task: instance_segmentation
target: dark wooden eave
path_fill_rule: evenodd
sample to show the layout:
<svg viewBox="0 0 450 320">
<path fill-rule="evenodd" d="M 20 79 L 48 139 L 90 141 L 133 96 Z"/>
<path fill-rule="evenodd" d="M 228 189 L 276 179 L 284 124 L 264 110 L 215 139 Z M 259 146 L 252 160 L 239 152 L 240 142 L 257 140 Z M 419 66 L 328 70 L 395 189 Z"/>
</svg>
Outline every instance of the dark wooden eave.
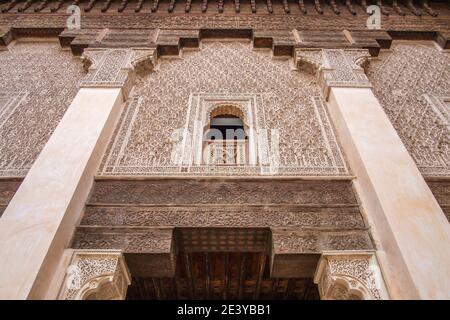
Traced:
<svg viewBox="0 0 450 320">
<path fill-rule="evenodd" d="M 150 12 L 159 14 L 172 13 L 191 13 L 199 12 L 211 14 L 218 13 L 224 13 L 283 14 L 327 14 L 331 13 L 338 15 L 348 13 L 352 15 L 366 14 L 366 8 L 371 4 L 377 4 L 384 15 L 398 15 L 402 16 L 410 14 L 417 16 L 428 15 L 433 16 L 437 15 L 439 10 L 433 10 L 434 4 L 439 9 L 440 2 L 446 1 L 410 0 L 399 1 L 395 0 L 378 0 L 374 1 L 358 0 L 252 0 L 248 1 L 232 0 L 111 0 L 7 0 L 2 2 L 0 13 L 58 13 L 65 12 L 69 5 L 79 5 L 85 13 L 121 13 L 126 14 L 131 13 Z"/>
</svg>

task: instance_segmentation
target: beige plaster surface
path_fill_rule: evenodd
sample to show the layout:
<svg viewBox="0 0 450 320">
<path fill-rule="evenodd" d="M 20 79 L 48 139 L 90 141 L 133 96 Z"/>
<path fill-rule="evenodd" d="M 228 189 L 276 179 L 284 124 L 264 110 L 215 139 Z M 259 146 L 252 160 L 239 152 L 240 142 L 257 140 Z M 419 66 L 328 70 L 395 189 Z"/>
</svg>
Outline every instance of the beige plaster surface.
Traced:
<svg viewBox="0 0 450 320">
<path fill-rule="evenodd" d="M 377 256 L 392 299 L 450 299 L 450 225 L 415 164 L 370 88 L 332 88 L 329 100 L 328 107 L 352 170 L 356 176 L 355 187 L 379 245 Z"/>
<path fill-rule="evenodd" d="M 68 260 L 64 253 L 77 222 L 80 217 L 102 155 L 119 114 L 123 99 L 120 88 L 81 88 L 77 94 L 64 116 L 47 143 L 5 211 L 0 221 L 0 299 L 53 299 L 57 297 L 59 286 L 55 285 L 56 280 L 64 278 L 61 272 Z"/>
</svg>

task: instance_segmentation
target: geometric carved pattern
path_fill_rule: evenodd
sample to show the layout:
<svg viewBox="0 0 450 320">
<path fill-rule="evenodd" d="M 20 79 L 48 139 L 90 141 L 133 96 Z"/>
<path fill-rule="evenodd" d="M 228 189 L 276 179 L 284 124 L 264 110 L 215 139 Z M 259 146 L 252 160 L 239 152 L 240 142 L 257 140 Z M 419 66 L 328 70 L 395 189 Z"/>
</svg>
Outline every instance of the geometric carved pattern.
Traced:
<svg viewBox="0 0 450 320">
<path fill-rule="evenodd" d="M 318 265 L 314 279 L 319 288 L 319 292 L 322 300 L 372 300 L 389 299 L 385 286 L 383 278 L 374 253 L 372 252 L 347 252 L 343 251 L 331 252 L 332 251 L 323 253 Z"/>
<path fill-rule="evenodd" d="M 183 178 L 161 179 L 154 178 L 143 180 L 97 180 L 83 217 L 75 233 L 72 248 L 81 249 L 120 249 L 127 253 L 170 253 L 174 249 L 186 251 L 230 251 L 263 251 L 267 249 L 267 236 L 272 229 L 273 251 L 279 255 L 318 253 L 327 250 L 362 250 L 373 249 L 368 229 L 363 219 L 349 180 L 327 180 L 245 179 L 201 179 Z"/>
<path fill-rule="evenodd" d="M 10 46 L 8 51 L 0 52 L 0 176 L 24 176 L 35 160 L 67 109 L 76 93 L 78 80 L 83 77 L 83 69 L 77 58 L 73 57 L 71 53 L 60 49 L 58 43 L 50 41 L 18 42 Z"/>
<path fill-rule="evenodd" d="M 87 206 L 80 225 L 86 225 L 110 227 L 147 227 L 151 226 L 158 227 L 168 226 L 181 227 L 195 226 L 200 227 L 231 227 L 235 226 L 244 227 L 297 227 L 331 229 L 343 229 L 364 228 L 364 222 L 357 206 L 353 207 L 324 207 L 320 208 L 310 207 L 306 208 L 284 207 L 280 206 L 274 207 L 259 206 L 245 207 L 185 207 L 181 206 L 171 207 L 123 207 L 107 206 L 103 207 Z"/>
<path fill-rule="evenodd" d="M 125 96 L 126 97 L 131 89 L 135 78 L 135 74 L 142 74 L 146 71 L 150 70 L 154 65 L 156 61 L 155 50 L 146 48 L 116 49 L 94 49 L 90 48 L 84 50 L 82 58 L 84 63 L 84 67 L 88 72 L 81 82 L 79 87 L 111 87 L 122 88 Z"/>
<path fill-rule="evenodd" d="M 155 205 L 159 206 L 202 205 L 218 205 L 223 207 L 233 205 L 240 207 L 244 205 L 290 205 L 313 206 L 358 205 L 352 189 L 351 180 L 296 180 L 280 178 L 276 180 L 270 179 L 210 179 L 172 178 L 170 179 L 122 180 L 96 180 L 89 203 L 95 205 L 123 205 L 142 206 Z"/>
<path fill-rule="evenodd" d="M 322 90 L 323 95 L 327 100 L 331 87 L 372 87 L 366 76 L 363 69 L 367 64 L 370 55 L 368 50 L 358 49 L 297 49 L 295 53 L 295 60 L 299 70 L 305 70 L 311 73 L 317 73 L 318 84 Z"/>
<path fill-rule="evenodd" d="M 75 250 L 60 292 L 59 300 L 123 300 L 126 296 L 127 288 L 131 282 L 131 278 L 122 254 L 120 251 L 107 250 L 103 251 Z"/>
<path fill-rule="evenodd" d="M 432 44 L 402 43 L 394 43 L 389 51 L 381 54 L 379 59 L 372 61 L 369 68 L 368 75 L 374 87 L 374 92 L 400 137 L 422 173 L 427 176 L 450 176 L 450 122 L 449 117 L 450 111 L 450 57 L 448 53 L 438 51 Z"/>
<path fill-rule="evenodd" d="M 354 230 L 350 231 L 338 230 L 325 231 L 311 230 L 281 229 L 276 229 L 272 228 L 273 254 L 276 255 L 289 254 L 318 253 L 330 250 L 365 250 L 374 249 L 369 235 L 365 230 Z"/>
<path fill-rule="evenodd" d="M 133 94 L 126 105 L 102 163 L 99 174 L 104 175 L 161 175 L 218 174 L 215 170 L 202 169 L 196 166 L 184 168 L 171 160 L 174 142 L 173 134 L 177 129 L 185 128 L 189 106 L 195 110 L 202 97 L 214 96 L 231 100 L 241 97 L 253 103 L 258 118 L 264 118 L 267 130 L 280 129 L 279 159 L 280 174 L 289 175 L 343 175 L 348 174 L 331 125 L 320 98 L 312 98 L 320 96 L 314 81 L 314 77 L 308 74 L 293 71 L 291 60 L 273 60 L 269 52 L 252 50 L 248 43 L 236 41 L 237 42 L 204 42 L 200 51 L 184 51 L 182 58 L 160 59 L 155 69 L 149 75 L 137 82 L 133 90 Z M 261 170 L 247 166 L 243 169 L 229 169 L 229 172 L 218 172 L 222 175 L 251 175 L 260 174 Z"/>
<path fill-rule="evenodd" d="M 72 248 L 77 249 L 112 249 L 121 250 L 127 253 L 153 253 L 170 252 L 172 245 L 172 228 L 161 229 L 147 228 L 106 228 L 78 227 L 73 239 Z"/>
</svg>

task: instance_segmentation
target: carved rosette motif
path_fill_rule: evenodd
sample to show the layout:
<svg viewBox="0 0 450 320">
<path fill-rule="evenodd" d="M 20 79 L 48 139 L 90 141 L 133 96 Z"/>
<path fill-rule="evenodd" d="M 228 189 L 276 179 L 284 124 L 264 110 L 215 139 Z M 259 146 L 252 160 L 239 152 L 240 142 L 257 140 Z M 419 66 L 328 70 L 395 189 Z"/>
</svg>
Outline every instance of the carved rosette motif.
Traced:
<svg viewBox="0 0 450 320">
<path fill-rule="evenodd" d="M 342 251 L 337 251 L 333 252 L 323 252 L 314 277 L 314 281 L 318 286 L 321 299 L 326 300 L 384 300 L 389 298 L 380 269 L 377 262 L 374 252 Z"/>
<path fill-rule="evenodd" d="M 368 50 L 362 49 L 297 49 L 295 53 L 295 61 L 299 69 L 313 74 L 317 74 L 318 82 L 324 96 L 327 100 L 331 87 L 372 87 L 363 69 L 367 66 L 369 55 Z"/>
<path fill-rule="evenodd" d="M 80 83 L 80 87 L 113 87 L 122 88 L 125 97 L 127 97 L 137 76 L 141 76 L 153 68 L 156 62 L 156 53 L 155 49 L 145 48 L 117 49 L 89 48 L 84 50 L 82 57 L 84 67 L 88 73 Z"/>
<path fill-rule="evenodd" d="M 71 262 L 67 270 L 66 276 L 64 280 L 59 299 L 64 300 L 121 300 L 125 299 L 127 288 L 131 282 L 131 277 L 121 252 L 120 251 L 106 250 L 102 251 L 76 250 L 73 254 Z"/>
</svg>

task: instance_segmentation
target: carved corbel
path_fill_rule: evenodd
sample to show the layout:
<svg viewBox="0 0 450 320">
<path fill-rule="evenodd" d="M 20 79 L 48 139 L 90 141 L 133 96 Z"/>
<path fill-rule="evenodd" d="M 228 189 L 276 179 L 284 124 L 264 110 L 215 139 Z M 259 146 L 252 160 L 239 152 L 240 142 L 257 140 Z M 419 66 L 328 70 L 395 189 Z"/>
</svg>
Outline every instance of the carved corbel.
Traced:
<svg viewBox="0 0 450 320">
<path fill-rule="evenodd" d="M 127 289 L 131 282 L 131 277 L 121 252 L 116 250 L 100 250 L 96 251 L 90 250 L 76 250 L 73 254 L 71 262 L 67 270 L 59 298 L 61 300 L 123 300 L 126 296 Z"/>
<path fill-rule="evenodd" d="M 314 276 L 314 281 L 318 286 L 321 299 L 326 300 L 385 300 L 389 298 L 383 278 L 375 256 L 374 252 L 342 251 L 334 252 L 323 252 Z"/>
<path fill-rule="evenodd" d="M 299 70 L 305 71 L 317 75 L 317 81 L 321 89 L 325 99 L 328 100 L 329 93 L 331 87 L 372 87 L 365 74 L 365 70 L 368 66 L 370 55 L 367 49 L 297 49 L 295 53 L 295 62 Z"/>
<path fill-rule="evenodd" d="M 84 50 L 82 57 L 82 62 L 87 74 L 80 84 L 80 87 L 98 87 L 121 88 L 125 97 L 127 97 L 134 83 L 136 76 L 143 76 L 147 72 L 153 68 L 156 62 L 156 50 L 152 48 L 111 49 L 109 48 L 89 48 Z"/>
</svg>

